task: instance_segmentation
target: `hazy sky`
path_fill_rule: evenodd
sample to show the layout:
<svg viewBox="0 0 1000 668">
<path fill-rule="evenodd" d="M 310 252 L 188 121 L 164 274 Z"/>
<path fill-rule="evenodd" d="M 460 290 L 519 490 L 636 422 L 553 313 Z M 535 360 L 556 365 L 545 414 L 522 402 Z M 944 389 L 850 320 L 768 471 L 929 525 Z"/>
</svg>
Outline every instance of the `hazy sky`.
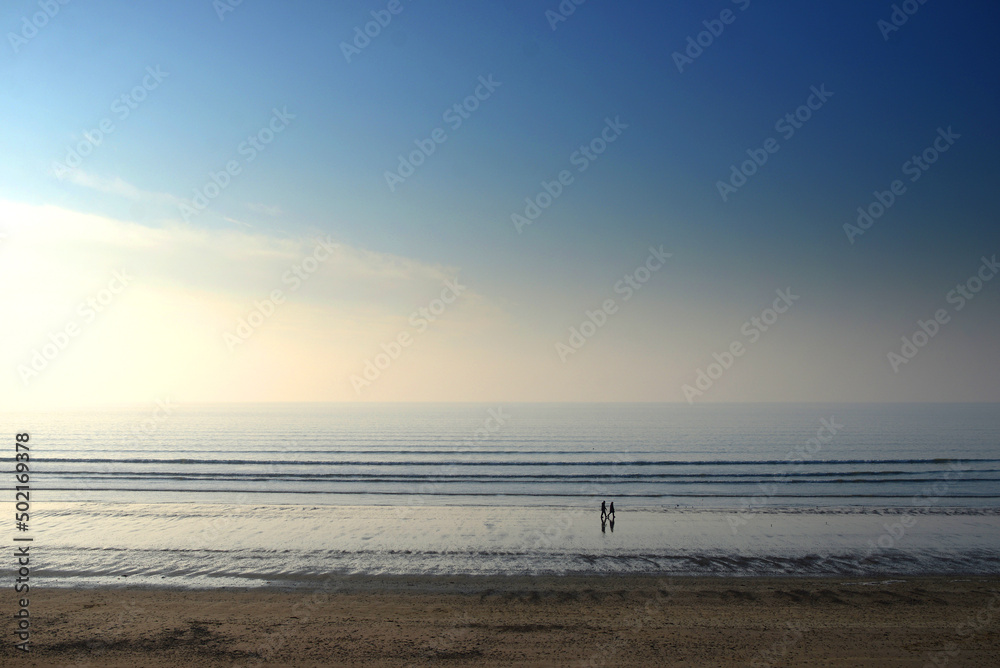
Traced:
<svg viewBox="0 0 1000 668">
<path fill-rule="evenodd" d="M 1000 401 L 1000 280 L 990 281 L 1000 245 L 997 216 L 999 9 L 991 4 L 899 3 L 915 13 L 894 13 L 891 3 L 831 2 L 783 6 L 751 0 L 681 3 L 415 1 L 347 3 L 185 0 L 161 3 L 10 1 L 1 10 L 0 242 L 0 403 L 11 406 L 124 401 L 427 401 Z M 857 226 L 858 206 L 876 215 Z"/>
</svg>

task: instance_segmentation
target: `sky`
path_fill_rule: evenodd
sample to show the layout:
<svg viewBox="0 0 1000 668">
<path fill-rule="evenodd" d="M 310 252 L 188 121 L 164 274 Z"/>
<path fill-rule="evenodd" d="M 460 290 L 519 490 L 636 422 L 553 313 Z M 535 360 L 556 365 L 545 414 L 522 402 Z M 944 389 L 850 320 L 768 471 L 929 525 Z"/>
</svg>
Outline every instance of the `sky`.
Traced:
<svg viewBox="0 0 1000 668">
<path fill-rule="evenodd" d="M 0 404 L 18 407 L 153 401 L 644 401 L 688 403 L 778 401 L 1000 401 L 1000 285 L 997 274 L 998 78 L 997 6 L 926 3 L 819 2 L 787 7 L 752 0 L 670 3 L 382 0 L 352 3 L 183 0 L 167 3 L 10 1 L 0 11 L 0 124 L 0 308 Z"/>
</svg>

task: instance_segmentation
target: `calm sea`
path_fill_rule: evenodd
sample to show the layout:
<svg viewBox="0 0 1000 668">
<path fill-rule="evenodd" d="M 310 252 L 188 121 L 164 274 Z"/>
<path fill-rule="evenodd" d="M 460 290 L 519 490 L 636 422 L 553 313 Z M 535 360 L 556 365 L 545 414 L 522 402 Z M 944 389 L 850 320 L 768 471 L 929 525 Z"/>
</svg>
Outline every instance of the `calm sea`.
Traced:
<svg viewBox="0 0 1000 668">
<path fill-rule="evenodd" d="M 30 432 L 31 520 L 33 574 L 50 586 L 146 585 L 180 587 L 257 586 L 326 586 L 338 575 L 635 573 L 756 575 L 811 574 L 998 573 L 1000 569 L 1000 413 L 995 405 L 610 405 L 522 404 L 180 405 L 164 401 L 145 406 L 91 411 L 3 415 L 9 433 Z M 615 522 L 602 521 L 598 509 L 603 500 L 616 503 Z"/>
<path fill-rule="evenodd" d="M 916 495 L 931 493 L 945 506 L 996 506 L 1000 497 L 1000 412 L 996 404 L 788 405 L 538 404 L 483 405 L 337 404 L 186 405 L 163 401 L 145 406 L 80 412 L 4 416 L 10 429 L 32 433 L 33 483 L 41 500 L 355 504 L 462 504 L 572 505 L 607 498 L 632 506 L 689 506 L 727 508 L 749 504 L 777 506 L 908 505 Z"/>
</svg>

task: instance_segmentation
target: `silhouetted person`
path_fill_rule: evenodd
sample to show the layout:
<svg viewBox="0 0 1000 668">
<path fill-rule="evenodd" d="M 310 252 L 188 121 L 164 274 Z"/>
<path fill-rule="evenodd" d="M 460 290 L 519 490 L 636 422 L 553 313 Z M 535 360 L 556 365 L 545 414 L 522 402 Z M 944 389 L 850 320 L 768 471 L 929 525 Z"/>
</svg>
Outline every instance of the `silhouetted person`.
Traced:
<svg viewBox="0 0 1000 668">
<path fill-rule="evenodd" d="M 614 503 L 612 502 L 611 501 L 609 514 L 613 517 L 615 513 L 614 507 Z"/>
<path fill-rule="evenodd" d="M 602 519 L 607 516 L 606 501 L 602 501 L 601 511 L 601 515 Z"/>
</svg>

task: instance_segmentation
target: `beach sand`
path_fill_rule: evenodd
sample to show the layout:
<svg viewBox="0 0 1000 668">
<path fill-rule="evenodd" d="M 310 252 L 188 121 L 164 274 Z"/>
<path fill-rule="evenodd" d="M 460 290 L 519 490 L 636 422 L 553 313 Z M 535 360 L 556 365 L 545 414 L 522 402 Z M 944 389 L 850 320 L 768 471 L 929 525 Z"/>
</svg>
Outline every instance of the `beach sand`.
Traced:
<svg viewBox="0 0 1000 668">
<path fill-rule="evenodd" d="M 411 665 L 484 666 L 735 666 L 739 665 L 924 666 L 934 657 L 940 666 L 996 666 L 1000 660 L 1000 577 L 912 577 L 896 579 L 792 578 L 520 577 L 356 577 L 333 578 L 310 590 L 246 589 L 182 590 L 129 588 L 32 590 L 30 602 L 33 647 L 28 655 L 13 649 L 7 630 L 0 664 L 23 666 L 407 666 Z"/>
</svg>

